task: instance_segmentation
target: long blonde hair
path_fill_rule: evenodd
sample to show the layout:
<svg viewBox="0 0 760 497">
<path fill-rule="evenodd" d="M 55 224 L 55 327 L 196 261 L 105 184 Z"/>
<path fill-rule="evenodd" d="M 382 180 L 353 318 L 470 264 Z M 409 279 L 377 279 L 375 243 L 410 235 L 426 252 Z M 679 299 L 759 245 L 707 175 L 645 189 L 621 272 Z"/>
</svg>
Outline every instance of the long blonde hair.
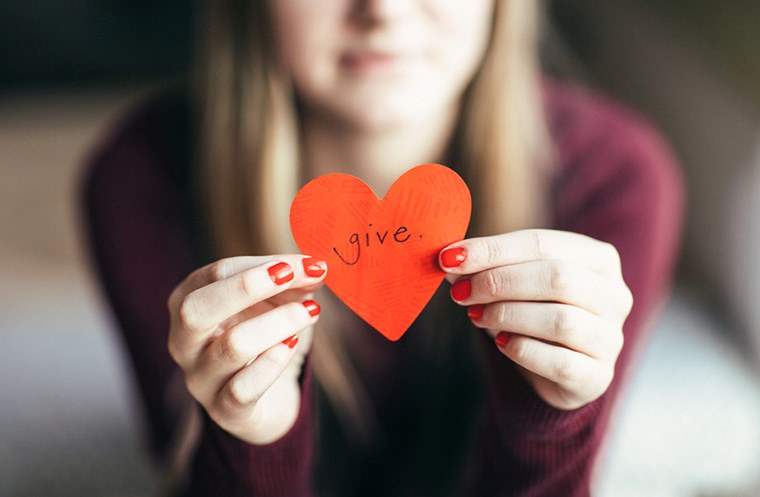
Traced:
<svg viewBox="0 0 760 497">
<path fill-rule="evenodd" d="M 267 2 L 246 0 L 205 1 L 197 68 L 200 151 L 199 182 L 215 257 L 298 252 L 289 232 L 289 205 L 302 180 L 299 166 L 299 135 L 293 93 L 280 69 Z M 461 114 L 454 141 L 458 165 L 473 193 L 473 221 L 467 236 L 491 234 L 539 225 L 543 220 L 544 174 L 551 151 L 541 103 L 537 47 L 540 3 L 535 0 L 496 0 L 490 42 L 482 63 L 462 98 Z M 315 333 L 312 352 L 314 371 L 339 412 L 348 413 L 347 418 L 354 421 L 362 416 L 361 395 L 336 333 Z"/>
</svg>

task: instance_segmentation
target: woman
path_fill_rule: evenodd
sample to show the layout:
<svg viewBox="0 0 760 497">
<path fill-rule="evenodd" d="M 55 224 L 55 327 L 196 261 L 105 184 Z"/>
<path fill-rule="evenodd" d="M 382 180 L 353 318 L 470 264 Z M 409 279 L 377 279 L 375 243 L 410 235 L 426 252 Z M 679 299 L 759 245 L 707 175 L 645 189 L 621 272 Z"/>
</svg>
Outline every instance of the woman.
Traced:
<svg viewBox="0 0 760 497">
<path fill-rule="evenodd" d="M 189 100 L 175 93 L 151 101 L 127 117 L 91 160 L 83 190 L 91 242 L 102 280 L 130 353 L 148 415 L 154 454 L 164 460 L 174 457 L 184 411 L 201 415 L 182 492 L 186 495 L 302 496 L 311 495 L 588 495 L 592 471 L 624 373 L 644 335 L 644 325 L 668 286 L 680 222 L 680 183 L 667 148 L 639 118 L 604 100 L 541 80 L 536 56 L 538 7 L 533 0 L 417 1 L 231 1 L 210 4 L 204 13 L 198 89 Z M 358 175 L 380 194 L 410 166 L 436 161 L 457 169 L 473 191 L 473 221 L 466 238 L 442 249 L 439 260 L 448 280 L 400 342 L 388 342 L 324 291 L 325 263 L 295 250 L 288 228 L 288 207 L 299 185 L 332 170 Z"/>
</svg>

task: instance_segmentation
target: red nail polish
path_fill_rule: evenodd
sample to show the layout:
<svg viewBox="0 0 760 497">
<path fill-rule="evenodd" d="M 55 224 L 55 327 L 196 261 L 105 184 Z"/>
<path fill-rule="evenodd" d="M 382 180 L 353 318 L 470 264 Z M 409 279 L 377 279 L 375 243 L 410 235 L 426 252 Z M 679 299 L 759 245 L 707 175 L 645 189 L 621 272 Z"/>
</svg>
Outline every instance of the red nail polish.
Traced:
<svg viewBox="0 0 760 497">
<path fill-rule="evenodd" d="M 294 337 L 288 344 L 289 349 L 293 349 L 296 345 L 298 342 L 298 337 Z"/>
<path fill-rule="evenodd" d="M 473 306 L 468 307 L 467 311 L 468 317 L 472 320 L 478 320 L 483 316 L 484 310 L 485 305 L 483 304 L 471 305 Z"/>
<path fill-rule="evenodd" d="M 466 251 L 464 247 L 455 247 L 444 250 L 440 255 L 441 264 L 445 267 L 449 268 L 458 266 L 462 264 L 466 258 Z"/>
<path fill-rule="evenodd" d="M 268 268 L 269 275 L 276 285 L 281 285 L 293 279 L 294 274 L 290 265 L 284 262 L 280 262 Z"/>
<path fill-rule="evenodd" d="M 312 300 L 306 300 L 301 303 L 305 306 L 305 307 L 311 316 L 315 316 L 319 314 L 321 310 L 320 306 L 319 305 L 316 301 Z"/>
<path fill-rule="evenodd" d="M 295 335 L 292 335 L 283 340 L 282 341 L 281 343 L 288 345 L 295 337 Z"/>
<path fill-rule="evenodd" d="M 501 331 L 496 335 L 495 340 L 495 342 L 497 346 L 497 347 L 502 348 L 508 343 L 509 339 L 509 335 L 507 332 Z"/>
<path fill-rule="evenodd" d="M 459 279 L 451 286 L 450 291 L 451 296 L 454 300 L 458 301 L 462 301 L 466 299 L 470 296 L 471 292 L 471 282 L 469 278 L 465 279 Z"/>
<path fill-rule="evenodd" d="M 309 257 L 302 260 L 305 274 L 310 277 L 319 277 L 323 275 L 327 269 L 327 265 L 326 261 L 313 257 Z"/>
</svg>

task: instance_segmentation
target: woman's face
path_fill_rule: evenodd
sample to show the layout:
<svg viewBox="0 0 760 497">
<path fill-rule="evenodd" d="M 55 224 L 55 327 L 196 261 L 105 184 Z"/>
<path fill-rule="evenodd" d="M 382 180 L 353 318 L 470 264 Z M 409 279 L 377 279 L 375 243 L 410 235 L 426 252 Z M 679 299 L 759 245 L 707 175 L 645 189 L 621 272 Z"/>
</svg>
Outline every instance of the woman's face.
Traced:
<svg viewBox="0 0 760 497">
<path fill-rule="evenodd" d="M 310 112 L 361 129 L 377 130 L 434 117 L 457 100 L 477 68 L 486 48 L 491 29 L 493 0 L 272 0 L 270 4 L 276 24 L 277 37 L 283 61 L 301 98 Z"/>
</svg>

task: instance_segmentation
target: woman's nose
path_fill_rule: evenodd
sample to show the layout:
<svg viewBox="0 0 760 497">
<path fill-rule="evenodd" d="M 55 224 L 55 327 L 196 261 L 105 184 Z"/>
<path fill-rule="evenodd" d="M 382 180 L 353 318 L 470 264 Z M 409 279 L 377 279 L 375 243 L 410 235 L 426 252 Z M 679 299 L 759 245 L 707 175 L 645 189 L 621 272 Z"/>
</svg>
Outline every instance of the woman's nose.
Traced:
<svg viewBox="0 0 760 497">
<path fill-rule="evenodd" d="M 402 17 L 408 14 L 410 10 L 418 0 L 356 0 L 354 11 L 364 22 L 374 24 L 382 24 Z"/>
</svg>

